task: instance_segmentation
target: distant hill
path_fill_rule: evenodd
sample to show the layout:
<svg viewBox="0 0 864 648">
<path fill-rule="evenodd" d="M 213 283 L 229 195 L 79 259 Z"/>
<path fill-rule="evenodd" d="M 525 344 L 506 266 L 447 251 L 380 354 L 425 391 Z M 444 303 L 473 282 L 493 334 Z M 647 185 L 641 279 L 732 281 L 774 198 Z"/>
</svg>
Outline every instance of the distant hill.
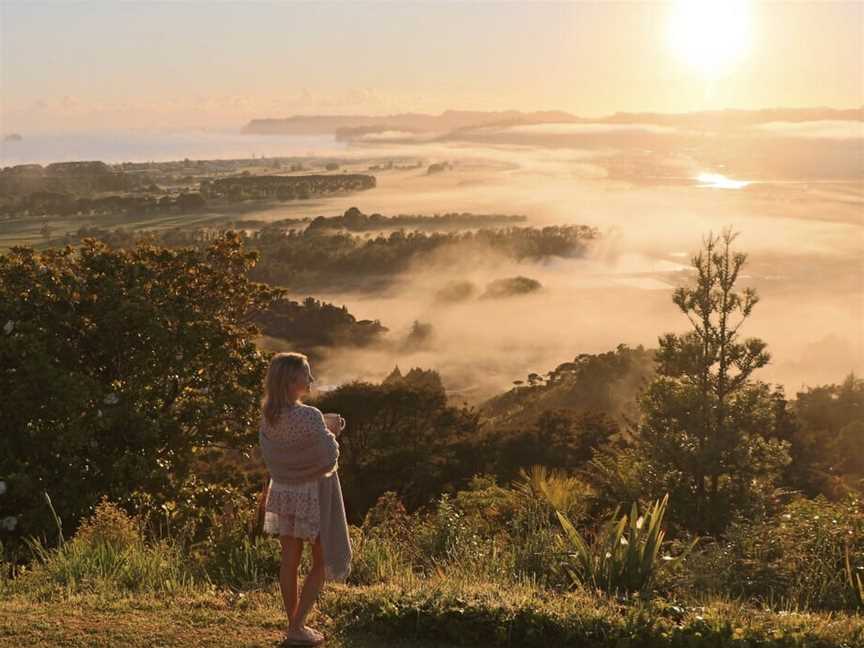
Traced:
<svg viewBox="0 0 864 648">
<path fill-rule="evenodd" d="M 636 402 L 639 394 L 655 375 L 655 349 L 646 349 L 642 345 L 632 348 L 625 344 L 619 344 L 615 350 L 597 354 L 580 353 L 571 361 L 560 364 L 545 374 L 530 373 L 525 381 L 514 381 L 516 386 L 479 404 L 483 426 L 487 429 L 496 429 L 503 426 L 517 428 L 531 426 L 544 412 L 556 409 L 568 409 L 579 413 L 592 412 L 604 414 L 625 428 L 640 415 Z"/>
<path fill-rule="evenodd" d="M 406 113 L 380 116 L 356 115 L 299 115 L 283 118 L 253 119 L 241 131 L 248 134 L 336 135 L 342 133 L 348 137 L 386 131 L 402 131 L 412 133 L 447 133 L 455 130 L 488 126 L 524 125 L 550 123 L 647 124 L 704 128 L 721 128 L 779 121 L 798 122 L 831 120 L 864 121 L 864 107 L 848 109 L 835 109 L 824 107 L 806 108 L 774 108 L 758 110 L 745 110 L 731 109 L 685 113 L 634 113 L 620 112 L 608 116 L 593 118 L 581 117 L 562 111 L 547 111 L 525 112 L 512 110 L 496 111 L 468 111 L 448 110 L 440 114 Z"/>
<path fill-rule="evenodd" d="M 340 129 L 362 129 L 366 132 L 375 132 L 379 130 L 402 130 L 412 132 L 448 132 L 456 129 L 475 126 L 508 123 L 552 123 L 578 121 L 581 119 L 568 113 L 559 111 L 546 111 L 526 113 L 511 110 L 490 112 L 484 111 L 459 111 L 449 110 L 437 115 L 417 113 L 407 113 L 383 116 L 344 115 L 340 116 L 301 115 L 278 119 L 253 119 L 241 131 L 248 134 L 276 134 L 315 135 L 334 134 Z"/>
<path fill-rule="evenodd" d="M 746 126 L 774 122 L 846 121 L 864 121 L 864 107 L 849 109 L 835 109 L 822 107 L 812 108 L 778 108 L 754 110 L 745 110 L 731 109 L 685 113 L 630 113 L 620 112 L 596 121 L 598 123 L 628 124 L 633 123 L 667 126 L 679 126 L 699 128 L 715 128 Z"/>
</svg>

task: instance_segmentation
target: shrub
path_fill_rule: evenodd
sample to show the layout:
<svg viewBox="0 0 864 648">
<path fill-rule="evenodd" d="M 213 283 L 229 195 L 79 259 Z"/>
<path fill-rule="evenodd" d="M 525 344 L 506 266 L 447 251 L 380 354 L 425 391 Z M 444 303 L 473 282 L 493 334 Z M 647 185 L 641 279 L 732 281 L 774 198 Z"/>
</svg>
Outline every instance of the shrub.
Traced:
<svg viewBox="0 0 864 648">
<path fill-rule="evenodd" d="M 451 496 L 445 492 L 440 495 L 432 511 L 425 515 L 420 515 L 421 519 L 416 528 L 416 544 L 422 567 L 433 567 L 443 561 L 448 562 L 455 561 L 479 545 L 479 537 L 466 521 L 465 516 L 453 503 Z"/>
<path fill-rule="evenodd" d="M 138 520 L 130 516 L 123 510 L 103 496 L 92 515 L 82 521 L 75 535 L 77 542 L 92 546 L 103 544 L 121 549 L 125 547 L 142 544 L 144 541 Z"/>
<path fill-rule="evenodd" d="M 169 537 L 186 546 L 210 538 L 212 528 L 241 513 L 251 532 L 254 527 L 250 518 L 252 505 L 250 496 L 228 483 L 232 470 L 237 471 L 236 467 L 226 466 L 222 483 L 213 483 L 192 475 L 177 489 L 170 493 L 152 494 L 136 489 L 128 498 L 130 508 L 137 512 L 146 531 L 156 537 Z"/>
<path fill-rule="evenodd" d="M 764 601 L 814 608 L 839 609 L 857 606 L 854 578 L 851 582 L 846 565 L 847 554 L 853 575 L 864 569 L 864 504 L 855 496 L 849 496 L 841 503 L 831 503 L 820 496 L 813 500 L 800 498 L 791 502 L 777 515 L 752 523 L 740 522 L 731 526 L 724 541 L 716 546 L 715 552 L 722 552 L 715 558 L 718 568 L 718 587 L 733 594 L 759 598 Z"/>
<path fill-rule="evenodd" d="M 514 491 L 497 484 L 495 476 L 487 474 L 476 474 L 470 480 L 465 490 L 460 490 L 455 494 L 454 503 L 464 514 L 469 523 L 482 536 L 488 538 L 506 536 L 506 528 L 515 517 L 520 506 L 520 502 Z"/>
<path fill-rule="evenodd" d="M 845 571 L 847 579 L 847 583 L 852 593 L 852 597 L 855 603 L 859 607 L 864 607 L 864 577 L 861 576 L 864 571 L 864 566 L 853 566 L 850 556 L 850 552 L 847 545 L 845 555 Z"/>
<path fill-rule="evenodd" d="M 527 472 L 523 467 L 519 469 L 520 480 L 514 484 L 514 491 L 520 497 L 523 508 L 529 508 L 536 504 L 536 512 L 552 521 L 556 512 L 561 511 L 572 519 L 580 519 L 585 516 L 589 504 L 593 497 L 593 490 L 578 478 L 562 470 L 548 470 L 542 465 L 532 465 Z"/>
<path fill-rule="evenodd" d="M 424 506 L 429 506 L 449 484 L 458 484 L 471 474 L 469 468 L 478 459 L 469 442 L 476 433 L 478 414 L 469 409 L 450 406 L 438 374 L 417 369 L 402 377 L 393 375 L 379 385 L 355 381 L 323 394 L 316 404 L 321 410 L 341 413 L 350 422 L 340 436 L 340 472 L 349 522 L 361 524 L 364 515 L 385 491 L 397 492 L 407 509 L 413 512 Z"/>
<path fill-rule="evenodd" d="M 380 496 L 372 507 L 367 512 L 363 519 L 362 529 L 365 534 L 372 534 L 389 538 L 399 542 L 408 541 L 411 535 L 412 520 L 395 491 L 387 491 Z"/>
<path fill-rule="evenodd" d="M 346 632 L 370 632 L 384 643 L 386 637 L 405 642 L 421 639 L 459 645 L 534 648 L 573 646 L 589 646 L 593 648 L 757 648 L 831 648 L 860 646 L 864 637 L 864 624 L 859 617 L 791 613 L 782 615 L 743 607 L 733 603 L 713 602 L 697 607 L 683 607 L 658 599 L 625 605 L 584 592 L 567 592 L 553 598 L 540 595 L 535 591 L 516 586 L 504 590 L 496 586 L 472 586 L 451 581 L 408 587 L 394 584 L 363 588 L 336 587 L 325 590 L 321 603 L 321 610 Z"/>
<path fill-rule="evenodd" d="M 0 505 L 0 518 L 23 511 L 15 537 L 38 536 L 51 530 L 54 524 L 39 498 L 46 484 L 59 483 L 65 487 L 53 494 L 57 509 L 72 526 L 85 517 L 103 494 L 119 502 L 135 489 L 162 496 L 176 492 L 191 473 L 200 449 L 217 445 L 248 448 L 254 441 L 254 420 L 259 407 L 257 396 L 268 360 L 254 346 L 251 315 L 267 307 L 278 291 L 249 281 L 248 274 L 257 256 L 244 250 L 238 235 L 228 233 L 205 248 L 170 250 L 145 244 L 129 250 L 115 250 L 89 238 L 77 249 L 36 251 L 22 246 L 0 256 L 0 367 L 0 389 L 5 403 L 0 423 L 0 477 L 9 487 Z"/>
<path fill-rule="evenodd" d="M 386 533 L 377 534 L 373 531 L 367 532 L 363 529 L 350 524 L 349 528 L 353 551 L 352 567 L 348 582 L 355 585 L 370 585 L 388 582 L 411 572 L 407 548 L 404 544 L 392 541 Z"/>
<path fill-rule="evenodd" d="M 258 511 L 250 505 L 242 508 L 229 508 L 207 525 L 207 535 L 204 540 L 191 545 L 189 553 L 213 583 L 238 589 L 251 589 L 265 586 L 278 577 L 281 558 L 281 546 L 277 537 L 268 535 L 252 535 L 250 521 Z"/>
<path fill-rule="evenodd" d="M 680 562 L 688 551 L 674 558 L 668 555 L 660 556 L 665 534 L 661 527 L 668 502 L 668 494 L 660 501 L 656 502 L 644 516 L 639 516 L 636 502 L 632 505 L 630 514 L 617 519 L 617 511 L 597 536 L 592 546 L 587 543 L 564 513 L 556 512 L 565 533 L 563 546 L 571 550 L 565 554 L 571 559 L 565 560 L 563 568 L 571 577 L 574 583 L 594 588 L 613 594 L 645 593 L 651 587 L 660 571 L 670 569 Z"/>
<path fill-rule="evenodd" d="M 181 548 L 176 544 L 166 540 L 151 544 L 145 542 L 136 521 L 114 504 L 103 498 L 93 515 L 83 522 L 78 533 L 69 541 L 54 549 L 47 549 L 40 540 L 30 539 L 29 543 L 38 563 L 18 579 L 22 585 L 60 586 L 71 591 L 107 588 L 138 592 L 157 592 L 170 593 L 194 587 L 196 576 Z"/>
</svg>

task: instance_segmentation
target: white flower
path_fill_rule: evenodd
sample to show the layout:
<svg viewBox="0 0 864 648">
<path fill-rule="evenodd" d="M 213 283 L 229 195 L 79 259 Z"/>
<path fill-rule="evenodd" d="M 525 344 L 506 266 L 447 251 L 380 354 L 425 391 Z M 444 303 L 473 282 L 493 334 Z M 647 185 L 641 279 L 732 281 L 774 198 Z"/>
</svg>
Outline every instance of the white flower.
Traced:
<svg viewBox="0 0 864 648">
<path fill-rule="evenodd" d="M 0 495 L 6 494 L 5 493 L 7 489 L 7 486 L 5 481 L 0 481 Z"/>
<path fill-rule="evenodd" d="M 14 322 L 10 319 L 4 326 L 3 328 L 4 332 L 8 335 L 13 331 L 14 327 Z"/>
<path fill-rule="evenodd" d="M 621 545 L 627 546 L 629 543 L 626 538 L 622 536 L 620 540 Z"/>
<path fill-rule="evenodd" d="M 0 520 L 0 527 L 6 530 L 11 531 L 15 529 L 17 525 L 17 517 L 13 516 L 8 516 Z"/>
<path fill-rule="evenodd" d="M 104 402 L 106 404 L 112 405 L 117 403 L 119 402 L 119 398 L 116 393 L 111 393 L 105 397 Z"/>
</svg>

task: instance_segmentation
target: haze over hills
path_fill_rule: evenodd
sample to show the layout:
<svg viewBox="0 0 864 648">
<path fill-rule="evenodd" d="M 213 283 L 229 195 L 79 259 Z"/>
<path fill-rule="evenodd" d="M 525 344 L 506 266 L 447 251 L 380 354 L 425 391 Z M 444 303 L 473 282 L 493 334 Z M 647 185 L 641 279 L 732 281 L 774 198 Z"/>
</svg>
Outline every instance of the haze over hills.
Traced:
<svg viewBox="0 0 864 648">
<path fill-rule="evenodd" d="M 241 131 L 247 134 L 315 135 L 337 134 L 347 131 L 370 132 L 393 130 L 416 132 L 447 132 L 452 130 L 486 126 L 523 125 L 550 123 L 642 124 L 719 129 L 780 121 L 787 122 L 832 121 L 864 121 L 864 106 L 856 108 L 840 109 L 821 107 L 789 108 L 771 108 L 756 110 L 731 109 L 682 113 L 644 113 L 618 112 L 604 117 L 580 117 L 564 111 L 546 111 L 524 112 L 515 110 L 493 111 L 470 111 L 448 110 L 439 114 L 407 113 L 388 115 L 297 115 L 285 118 L 270 118 L 252 119 Z"/>
<path fill-rule="evenodd" d="M 407 113 L 377 116 L 365 115 L 297 115 L 286 118 L 253 119 L 244 127 L 243 132 L 253 134 L 271 134 L 314 135 L 333 134 L 344 128 L 369 128 L 369 127 L 418 131 L 445 131 L 473 126 L 506 123 L 537 123 L 577 121 L 581 119 L 563 111 L 544 111 L 525 113 L 516 110 L 494 111 L 470 111 L 448 110 L 438 115 L 419 113 Z"/>
</svg>

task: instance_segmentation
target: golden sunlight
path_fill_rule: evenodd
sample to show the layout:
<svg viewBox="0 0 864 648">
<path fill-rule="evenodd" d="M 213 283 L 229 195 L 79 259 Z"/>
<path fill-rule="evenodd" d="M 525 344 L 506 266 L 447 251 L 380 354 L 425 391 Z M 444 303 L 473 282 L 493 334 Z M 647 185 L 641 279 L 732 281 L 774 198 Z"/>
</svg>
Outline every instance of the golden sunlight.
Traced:
<svg viewBox="0 0 864 648">
<path fill-rule="evenodd" d="M 748 53 L 751 42 L 751 8 L 749 0 L 678 0 L 673 7 L 669 23 L 668 37 L 671 48 L 682 61 L 697 70 L 700 75 L 706 78 L 714 78 L 722 76 L 728 72 Z"/>
<path fill-rule="evenodd" d="M 720 174 L 712 173 L 701 173 L 695 178 L 700 184 L 697 186 L 706 187 L 711 187 L 725 189 L 739 189 L 748 186 L 752 182 L 732 179 Z"/>
</svg>

